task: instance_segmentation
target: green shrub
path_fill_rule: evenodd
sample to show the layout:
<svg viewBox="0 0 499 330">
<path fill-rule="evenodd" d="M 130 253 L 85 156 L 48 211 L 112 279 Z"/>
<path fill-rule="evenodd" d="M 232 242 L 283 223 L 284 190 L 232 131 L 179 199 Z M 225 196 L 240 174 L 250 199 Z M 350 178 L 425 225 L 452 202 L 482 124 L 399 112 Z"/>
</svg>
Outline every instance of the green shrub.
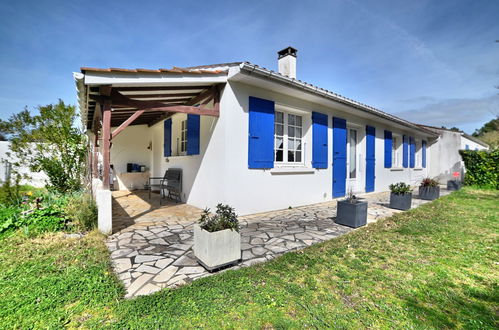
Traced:
<svg viewBox="0 0 499 330">
<path fill-rule="evenodd" d="M 9 229 L 17 228 L 18 221 L 21 211 L 21 209 L 17 207 L 11 207 L 13 206 L 9 207 L 6 207 L 0 208 L 0 233 L 2 233 L 11 230 Z"/>
<path fill-rule="evenodd" d="M 399 195 L 407 194 L 412 192 L 411 186 L 403 182 L 401 182 L 394 184 L 390 184 L 389 188 L 392 193 Z"/>
<path fill-rule="evenodd" d="M 20 227 L 27 227 L 31 231 L 38 233 L 50 231 L 56 231 L 65 230 L 67 221 L 61 211 L 57 208 L 51 207 L 31 210 L 24 214 L 20 218 Z"/>
<path fill-rule="evenodd" d="M 466 185 L 472 185 L 497 189 L 499 189 L 499 148 L 491 151 L 460 150 L 460 154 L 465 164 L 466 171 L 465 180 L 464 179 Z"/>
<path fill-rule="evenodd" d="M 205 209 L 199 221 L 200 227 L 205 230 L 209 232 L 214 232 L 223 230 L 228 229 L 239 231 L 239 223 L 236 215 L 233 208 L 227 205 L 217 204 L 217 209 L 214 215 L 210 215 L 209 209 Z"/>
<path fill-rule="evenodd" d="M 82 230 L 89 230 L 95 227 L 97 222 L 97 207 L 92 197 L 89 193 L 78 193 L 68 198 L 66 206 L 64 211 L 68 219 L 75 228 Z"/>
</svg>

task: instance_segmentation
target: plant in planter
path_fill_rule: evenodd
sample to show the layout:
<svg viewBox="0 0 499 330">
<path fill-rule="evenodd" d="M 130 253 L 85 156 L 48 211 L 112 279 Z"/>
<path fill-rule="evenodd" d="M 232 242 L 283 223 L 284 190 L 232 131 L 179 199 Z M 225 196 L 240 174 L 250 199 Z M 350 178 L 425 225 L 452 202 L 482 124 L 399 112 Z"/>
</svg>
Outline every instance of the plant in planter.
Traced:
<svg viewBox="0 0 499 330">
<path fill-rule="evenodd" d="M 390 202 L 389 207 L 395 209 L 403 210 L 407 210 L 411 208 L 412 192 L 411 186 L 403 182 L 398 183 L 389 185 L 389 188 L 391 192 L 390 197 Z"/>
<path fill-rule="evenodd" d="M 447 183 L 447 190 L 457 190 L 461 189 L 462 185 L 460 179 L 459 181 L 460 173 L 461 172 L 453 172 L 453 175 L 454 179 L 452 180 L 448 180 Z"/>
<path fill-rule="evenodd" d="M 218 204 L 217 209 L 214 215 L 210 214 L 209 209 L 205 209 L 198 223 L 194 225 L 194 254 L 198 260 L 198 262 L 210 272 L 217 269 L 236 263 L 241 259 L 241 239 L 239 231 L 239 222 L 233 208 L 227 205 Z"/>
<path fill-rule="evenodd" d="M 438 198 L 439 196 L 440 190 L 438 181 L 435 180 L 430 178 L 427 178 L 423 179 L 419 188 L 419 197 L 424 200 L 434 200 Z"/>
<path fill-rule="evenodd" d="M 336 223 L 344 225 L 355 228 L 366 225 L 367 221 L 367 209 L 368 203 L 359 199 L 350 191 L 347 198 L 337 203 L 337 212 Z"/>
</svg>

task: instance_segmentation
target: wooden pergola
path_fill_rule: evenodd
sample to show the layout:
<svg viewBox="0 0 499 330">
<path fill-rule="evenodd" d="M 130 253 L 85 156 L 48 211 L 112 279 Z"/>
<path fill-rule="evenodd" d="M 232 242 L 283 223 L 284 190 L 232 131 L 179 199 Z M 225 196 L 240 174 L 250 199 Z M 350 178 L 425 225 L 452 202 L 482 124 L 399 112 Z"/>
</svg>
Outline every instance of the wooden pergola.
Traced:
<svg viewBox="0 0 499 330">
<path fill-rule="evenodd" d="M 177 113 L 183 113 L 219 117 L 220 94 L 223 87 L 222 83 L 210 84 L 201 83 L 196 85 L 150 86 L 151 85 L 141 86 L 137 85 L 129 86 L 100 85 L 87 87 L 87 113 L 86 120 L 87 128 L 94 133 L 94 151 L 92 157 L 92 175 L 95 179 L 98 175 L 97 164 L 98 155 L 97 148 L 101 139 L 101 150 L 103 157 L 103 175 L 102 179 L 104 189 L 109 189 L 110 161 L 110 151 L 112 140 L 126 128 L 130 125 L 145 125 L 151 126 Z M 82 73 L 89 69 L 82 67 Z M 112 132 L 111 127 L 117 127 Z"/>
</svg>

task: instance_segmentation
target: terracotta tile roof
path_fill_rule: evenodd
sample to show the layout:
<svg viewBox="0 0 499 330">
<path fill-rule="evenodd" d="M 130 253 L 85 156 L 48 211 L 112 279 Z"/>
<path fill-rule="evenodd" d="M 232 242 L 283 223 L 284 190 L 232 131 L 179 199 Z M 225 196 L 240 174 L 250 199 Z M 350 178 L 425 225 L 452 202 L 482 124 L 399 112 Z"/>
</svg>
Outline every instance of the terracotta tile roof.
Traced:
<svg viewBox="0 0 499 330">
<path fill-rule="evenodd" d="M 163 73 L 186 74 L 220 74 L 227 73 L 227 70 L 204 70 L 200 67 L 201 68 L 182 68 L 174 66 L 172 69 L 166 69 L 162 68 L 158 69 L 145 69 L 139 68 L 135 69 L 113 68 L 101 68 L 81 67 L 80 69 L 82 73 L 91 72 L 110 72 L 133 73 Z"/>
</svg>

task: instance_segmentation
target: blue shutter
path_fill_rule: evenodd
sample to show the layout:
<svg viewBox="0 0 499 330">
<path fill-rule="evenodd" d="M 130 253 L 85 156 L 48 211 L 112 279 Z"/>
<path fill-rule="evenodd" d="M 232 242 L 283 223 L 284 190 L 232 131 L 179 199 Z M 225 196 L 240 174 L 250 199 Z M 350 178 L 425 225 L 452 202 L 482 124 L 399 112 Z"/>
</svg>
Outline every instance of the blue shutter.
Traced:
<svg viewBox="0 0 499 330">
<path fill-rule="evenodd" d="M 322 168 L 324 169 L 328 167 L 328 140 L 327 136 L 328 122 L 328 116 L 325 114 L 314 112 L 312 114 L 312 166 L 315 168 Z"/>
<path fill-rule="evenodd" d="M 414 168 L 415 166 L 415 152 L 416 150 L 415 145 L 415 141 L 413 137 L 411 137 L 409 138 L 410 152 L 410 160 L 409 158 L 410 164 L 410 168 Z"/>
<path fill-rule="evenodd" d="M 248 168 L 274 168 L 274 120 L 275 106 L 273 101 L 258 98 L 249 96 L 249 132 L 248 155 Z"/>
<path fill-rule="evenodd" d="M 422 167 L 425 168 L 426 168 L 426 152 L 427 142 L 423 140 L 422 143 Z"/>
<path fill-rule="evenodd" d="M 406 168 L 408 167 L 408 140 L 406 135 L 403 135 L 403 167 Z"/>
<path fill-rule="evenodd" d="M 469 150 L 470 149 L 468 144 L 465 145 L 465 150 Z"/>
<path fill-rule="evenodd" d="M 375 190 L 375 128 L 371 126 L 366 126 L 366 189 L 365 187 L 366 192 L 371 192 Z"/>
<path fill-rule="evenodd" d="M 171 151 L 172 131 L 172 119 L 168 119 L 164 121 L 164 157 L 170 157 L 171 155 Z"/>
<path fill-rule="evenodd" d="M 345 196 L 346 192 L 346 166 L 347 144 L 347 139 L 346 120 L 341 118 L 333 117 L 333 197 L 338 197 Z"/>
<path fill-rule="evenodd" d="M 200 152 L 200 115 L 188 114 L 187 119 L 187 149 L 186 151 L 187 155 L 198 155 Z"/>
<path fill-rule="evenodd" d="M 387 168 L 391 168 L 392 166 L 392 132 L 387 130 L 384 131 L 385 147 L 385 153 L 384 157 L 385 157 L 384 167 Z"/>
</svg>

